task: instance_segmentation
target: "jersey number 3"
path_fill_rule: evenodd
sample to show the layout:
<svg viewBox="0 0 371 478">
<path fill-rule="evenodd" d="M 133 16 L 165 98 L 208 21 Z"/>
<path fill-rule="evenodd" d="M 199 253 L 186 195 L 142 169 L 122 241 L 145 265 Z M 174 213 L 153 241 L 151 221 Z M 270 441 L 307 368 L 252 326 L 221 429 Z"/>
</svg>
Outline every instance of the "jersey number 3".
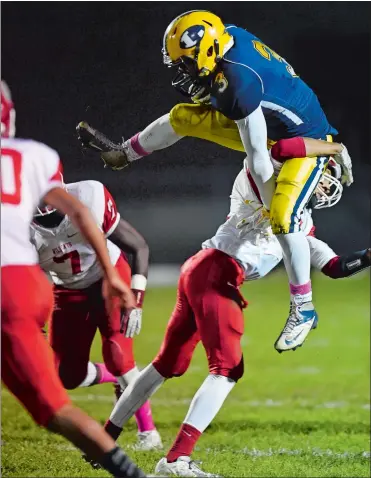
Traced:
<svg viewBox="0 0 371 478">
<path fill-rule="evenodd" d="M 21 201 L 21 180 L 22 158 L 21 152 L 6 148 L 1 148 L 1 203 L 6 204 L 18 205 Z"/>
<path fill-rule="evenodd" d="M 287 63 L 286 60 L 279 55 L 266 45 L 259 41 L 255 40 L 251 41 L 253 42 L 254 47 L 258 52 L 258 53 L 266 59 L 270 61 L 272 57 L 281 63 L 283 63 L 286 67 L 286 69 L 290 75 L 294 77 L 298 77 L 298 75 L 296 75 L 294 70 L 292 66 Z"/>
</svg>

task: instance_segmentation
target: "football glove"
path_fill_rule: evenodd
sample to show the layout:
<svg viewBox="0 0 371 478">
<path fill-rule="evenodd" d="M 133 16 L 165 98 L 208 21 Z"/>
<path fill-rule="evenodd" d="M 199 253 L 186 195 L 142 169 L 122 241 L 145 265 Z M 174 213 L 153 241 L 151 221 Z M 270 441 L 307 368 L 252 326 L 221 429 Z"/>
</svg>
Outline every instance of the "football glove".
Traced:
<svg viewBox="0 0 371 478">
<path fill-rule="evenodd" d="M 342 143 L 343 148 L 341 152 L 333 156 L 335 161 L 342 166 L 342 176 L 341 180 L 342 184 L 346 184 L 346 186 L 349 186 L 354 182 L 352 170 L 352 162 L 347 149 Z"/>
<path fill-rule="evenodd" d="M 78 124 L 76 128 L 78 139 L 84 148 L 91 149 L 100 153 L 100 156 L 104 163 L 105 167 L 109 166 L 113 170 L 121 170 L 129 165 L 129 160 L 124 148 L 123 144 L 113 142 L 102 133 L 89 125 L 89 124 L 83 121 Z"/>
<path fill-rule="evenodd" d="M 121 331 L 125 336 L 127 338 L 132 338 L 140 333 L 142 324 L 142 309 L 140 308 L 133 309 L 127 314 L 122 317 L 121 327 Z"/>
</svg>

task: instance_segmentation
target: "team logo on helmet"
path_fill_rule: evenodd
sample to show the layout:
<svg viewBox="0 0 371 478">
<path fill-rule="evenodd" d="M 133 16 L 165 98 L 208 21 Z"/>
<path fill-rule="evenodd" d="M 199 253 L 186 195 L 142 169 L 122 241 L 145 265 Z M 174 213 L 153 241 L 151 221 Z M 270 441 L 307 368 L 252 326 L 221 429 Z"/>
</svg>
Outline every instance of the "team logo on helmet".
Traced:
<svg viewBox="0 0 371 478">
<path fill-rule="evenodd" d="M 200 25 L 196 25 L 187 29 L 182 35 L 180 39 L 180 47 L 183 49 L 187 49 L 192 48 L 198 44 L 204 36 L 205 30 L 204 26 Z"/>
</svg>

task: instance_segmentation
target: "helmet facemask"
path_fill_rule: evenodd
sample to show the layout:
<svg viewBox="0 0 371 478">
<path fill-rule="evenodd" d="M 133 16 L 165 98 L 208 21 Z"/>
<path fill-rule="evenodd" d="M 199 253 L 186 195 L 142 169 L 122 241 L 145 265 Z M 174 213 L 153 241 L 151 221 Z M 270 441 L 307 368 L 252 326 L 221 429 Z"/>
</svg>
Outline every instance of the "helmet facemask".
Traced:
<svg viewBox="0 0 371 478">
<path fill-rule="evenodd" d="M 340 181 L 342 174 L 341 167 L 335 160 L 331 158 L 326 169 L 316 189 L 312 199 L 312 205 L 314 209 L 320 209 L 333 207 L 339 202 L 342 196 L 343 187 Z"/>
<path fill-rule="evenodd" d="M 37 206 L 36 211 L 33 218 L 33 222 L 38 225 L 45 228 L 50 229 L 58 227 L 66 216 L 55 208 L 43 202 Z M 65 184 L 63 180 L 63 175 L 59 172 L 62 184 L 64 189 L 66 190 Z"/>
</svg>

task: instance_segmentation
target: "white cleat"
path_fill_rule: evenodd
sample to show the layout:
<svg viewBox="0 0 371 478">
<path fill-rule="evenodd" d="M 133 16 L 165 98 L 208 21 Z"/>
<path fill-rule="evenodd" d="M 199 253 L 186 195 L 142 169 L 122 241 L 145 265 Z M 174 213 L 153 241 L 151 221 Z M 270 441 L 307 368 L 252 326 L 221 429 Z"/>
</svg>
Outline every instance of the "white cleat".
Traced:
<svg viewBox="0 0 371 478">
<path fill-rule="evenodd" d="M 295 351 L 297 348 L 302 346 L 311 329 L 316 329 L 318 321 L 318 316 L 315 310 L 312 302 L 307 302 L 300 304 L 291 302 L 289 318 L 287 320 L 284 328 L 274 345 L 275 349 L 280 353 L 290 350 Z"/>
<path fill-rule="evenodd" d="M 161 459 L 156 466 L 155 471 L 156 475 L 163 476 L 169 476 L 192 477 L 218 477 L 219 475 L 203 472 L 199 467 L 190 457 L 186 456 L 181 456 L 174 462 L 168 463 L 166 458 Z"/>
<path fill-rule="evenodd" d="M 160 435 L 156 429 L 151 431 L 141 432 L 138 433 L 138 438 L 137 443 L 132 447 L 136 451 L 143 451 L 162 450 L 163 447 Z"/>
</svg>

